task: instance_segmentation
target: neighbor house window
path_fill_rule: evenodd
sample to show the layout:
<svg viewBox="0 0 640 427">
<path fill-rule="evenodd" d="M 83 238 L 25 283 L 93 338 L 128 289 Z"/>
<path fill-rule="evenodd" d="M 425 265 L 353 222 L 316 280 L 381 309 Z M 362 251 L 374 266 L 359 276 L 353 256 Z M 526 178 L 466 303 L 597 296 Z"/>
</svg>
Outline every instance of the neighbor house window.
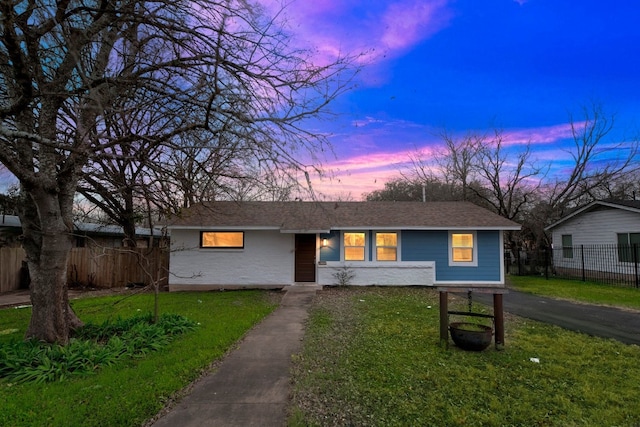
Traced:
<svg viewBox="0 0 640 427">
<path fill-rule="evenodd" d="M 477 256 L 476 233 L 474 232 L 456 233 L 452 232 L 449 239 L 449 259 L 450 265 L 461 266 L 477 266 Z"/>
<path fill-rule="evenodd" d="M 398 238 L 397 233 L 393 232 L 380 232 L 376 234 L 376 260 L 381 261 L 397 261 L 397 254 Z"/>
<path fill-rule="evenodd" d="M 204 248 L 244 248 L 244 232 L 213 231 L 205 231 L 201 233 L 201 247 Z"/>
<path fill-rule="evenodd" d="M 573 258 L 573 252 L 572 235 L 562 235 L 562 248 L 563 258 Z"/>
<path fill-rule="evenodd" d="M 345 261 L 365 261 L 365 252 L 366 234 L 363 232 L 345 232 L 343 236 L 344 236 L 344 257 Z"/>
<path fill-rule="evenodd" d="M 619 262 L 629 262 L 636 263 L 640 262 L 640 233 L 617 233 L 618 247 L 618 254 Z"/>
</svg>

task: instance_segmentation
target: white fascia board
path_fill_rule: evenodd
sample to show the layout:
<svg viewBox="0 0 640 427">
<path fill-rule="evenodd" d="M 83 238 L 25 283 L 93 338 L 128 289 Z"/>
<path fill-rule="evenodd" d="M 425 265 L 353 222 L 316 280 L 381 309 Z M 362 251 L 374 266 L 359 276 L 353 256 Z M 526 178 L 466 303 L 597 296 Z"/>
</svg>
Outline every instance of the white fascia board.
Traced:
<svg viewBox="0 0 640 427">
<path fill-rule="evenodd" d="M 521 229 L 520 225 L 512 226 L 497 226 L 499 227 L 489 226 L 478 227 L 470 226 L 458 227 L 454 226 L 448 227 L 408 226 L 334 226 L 328 229 L 291 230 L 287 229 L 282 229 L 277 226 L 217 226 L 212 224 L 204 226 L 187 226 L 177 225 L 167 226 L 167 229 L 204 230 L 209 230 L 213 229 L 222 231 L 229 230 L 235 231 L 240 230 L 277 230 L 282 233 L 291 234 L 303 234 L 328 233 L 332 231 L 347 230 L 356 230 L 360 231 L 377 230 L 390 230 L 394 231 L 401 230 L 414 230 L 437 231 L 460 230 L 500 231 L 501 230 L 512 230 L 516 231 Z"/>
<path fill-rule="evenodd" d="M 590 209 L 599 202 L 593 202 L 583 207 L 560 219 L 554 223 L 546 227 L 545 226 L 545 231 L 551 230 L 552 229 L 559 225 L 580 214 Z"/>
<path fill-rule="evenodd" d="M 548 231 L 569 220 L 585 212 L 591 210 L 595 206 L 604 206 L 612 208 L 636 213 L 640 214 L 640 210 L 636 208 L 615 203 L 603 201 L 595 201 L 581 208 L 562 218 L 549 226 L 545 227 L 545 230 Z"/>
<path fill-rule="evenodd" d="M 393 231 L 402 230 L 412 230 L 435 231 L 464 230 L 492 231 L 511 230 L 517 231 L 521 229 L 521 226 L 517 225 L 517 226 L 487 227 L 476 227 L 472 226 L 458 227 L 454 226 L 448 227 L 439 227 L 417 226 L 355 226 L 333 227 L 330 229 L 335 231 L 342 230 L 355 230 L 359 231 L 364 230 L 389 230 Z"/>
<path fill-rule="evenodd" d="M 505 285 L 504 281 L 457 281 L 453 280 L 451 281 L 435 281 L 433 286 L 450 286 L 454 287 L 459 286 L 476 286 L 480 287 L 488 285 L 496 285 L 500 287 L 504 287 Z"/>
<path fill-rule="evenodd" d="M 325 234 L 330 233 L 331 230 L 327 229 L 316 229 L 298 230 L 280 229 L 280 233 L 285 234 Z"/>
<path fill-rule="evenodd" d="M 169 230 L 173 229 L 178 230 L 200 230 L 207 231 L 211 230 L 228 231 L 244 231 L 251 230 L 249 231 L 262 230 L 280 230 L 280 227 L 274 226 L 218 226 L 211 224 L 212 225 L 194 226 L 183 226 L 179 225 L 175 226 L 166 226 Z"/>
</svg>

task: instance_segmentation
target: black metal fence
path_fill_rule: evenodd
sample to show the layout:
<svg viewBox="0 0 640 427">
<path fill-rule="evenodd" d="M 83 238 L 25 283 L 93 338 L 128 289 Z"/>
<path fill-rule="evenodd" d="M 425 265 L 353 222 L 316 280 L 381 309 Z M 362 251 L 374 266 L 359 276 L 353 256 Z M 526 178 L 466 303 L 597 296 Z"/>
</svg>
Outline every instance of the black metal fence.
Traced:
<svg viewBox="0 0 640 427">
<path fill-rule="evenodd" d="M 531 251 L 520 251 L 516 253 L 508 253 L 505 261 L 507 266 L 507 273 L 515 275 L 542 275 L 546 277 L 558 277 L 603 283 L 620 286 L 640 288 L 640 248 L 637 244 L 631 245 L 581 245 Z"/>
</svg>

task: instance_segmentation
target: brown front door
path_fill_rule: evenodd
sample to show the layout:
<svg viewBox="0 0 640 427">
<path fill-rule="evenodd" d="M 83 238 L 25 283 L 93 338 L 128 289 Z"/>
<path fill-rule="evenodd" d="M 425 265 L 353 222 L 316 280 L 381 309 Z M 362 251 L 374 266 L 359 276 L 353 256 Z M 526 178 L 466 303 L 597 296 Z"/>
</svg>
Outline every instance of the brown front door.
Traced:
<svg viewBox="0 0 640 427">
<path fill-rule="evenodd" d="M 315 266 L 316 250 L 316 235 L 312 234 L 296 234 L 295 239 L 295 282 L 315 282 L 316 280 Z"/>
</svg>

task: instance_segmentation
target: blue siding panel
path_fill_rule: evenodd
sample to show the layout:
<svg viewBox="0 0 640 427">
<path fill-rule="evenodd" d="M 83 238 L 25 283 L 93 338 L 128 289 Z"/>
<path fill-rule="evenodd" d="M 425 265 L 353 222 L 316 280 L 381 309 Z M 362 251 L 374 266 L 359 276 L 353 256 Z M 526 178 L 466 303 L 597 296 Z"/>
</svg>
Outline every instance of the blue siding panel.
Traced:
<svg viewBox="0 0 640 427">
<path fill-rule="evenodd" d="M 448 231 L 415 231 L 401 231 L 401 259 L 404 261 L 435 261 L 438 265 L 444 261 L 448 262 L 447 244 L 448 235 Z"/>
<path fill-rule="evenodd" d="M 374 243 L 373 236 L 373 232 L 371 229 L 368 234 L 368 241 L 367 241 L 369 244 L 369 257 L 368 261 L 373 261 L 373 250 L 375 242 Z"/>
<path fill-rule="evenodd" d="M 402 261 L 436 261 L 436 281 L 462 281 L 467 282 L 480 281 L 499 281 L 501 264 L 500 247 L 500 236 L 499 231 L 477 231 L 478 259 L 478 267 L 450 267 L 448 255 L 448 231 L 415 231 L 402 231 Z"/>
<path fill-rule="evenodd" d="M 500 273 L 502 260 L 500 254 L 500 231 L 477 231 L 478 259 L 478 265 L 474 267 L 450 267 L 448 258 L 449 234 L 446 230 L 431 231 L 405 230 L 401 232 L 400 248 L 402 261 L 434 261 L 436 265 L 436 281 L 466 282 L 501 281 Z M 340 261 L 342 243 L 340 238 L 341 234 L 338 229 L 326 234 L 320 234 L 320 239 L 328 238 L 328 246 L 320 249 L 320 261 Z M 367 253 L 369 262 L 374 259 L 373 231 L 369 231 L 367 235 L 369 247 Z"/>
<path fill-rule="evenodd" d="M 328 241 L 328 247 L 320 247 L 320 261 L 340 261 L 341 251 L 340 231 L 332 231 L 329 233 L 321 233 L 319 237 L 321 242 L 325 237 Z"/>
</svg>

